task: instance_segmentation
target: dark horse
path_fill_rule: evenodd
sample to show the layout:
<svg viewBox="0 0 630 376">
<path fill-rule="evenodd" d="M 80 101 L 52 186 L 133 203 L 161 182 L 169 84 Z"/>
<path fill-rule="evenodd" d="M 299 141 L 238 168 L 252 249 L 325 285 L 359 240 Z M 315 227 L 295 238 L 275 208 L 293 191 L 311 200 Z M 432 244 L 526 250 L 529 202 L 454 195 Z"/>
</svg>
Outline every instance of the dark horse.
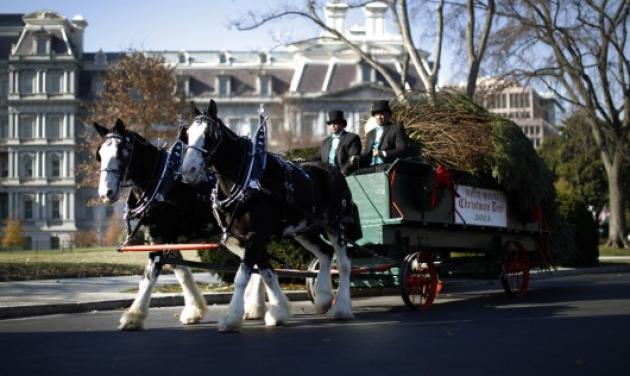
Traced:
<svg viewBox="0 0 630 376">
<path fill-rule="evenodd" d="M 175 243 L 182 240 L 207 239 L 217 233 L 210 203 L 209 191 L 214 183 L 209 181 L 195 185 L 183 184 L 177 175 L 180 167 L 183 147 L 180 141 L 172 148 L 170 153 L 153 145 L 135 132 L 126 130 L 121 120 L 117 120 L 116 125 L 110 130 L 95 123 L 93 127 L 104 140 L 95 155 L 101 164 L 98 193 L 102 201 L 110 204 L 118 201 L 122 184 L 132 186 L 127 202 L 128 207 L 127 216 L 136 217 L 148 230 L 152 243 Z M 147 317 L 152 288 L 161 272 L 161 264 L 153 261 L 156 254 L 152 254 L 145 269 L 143 277 L 139 285 L 139 292 L 130 308 L 122 314 L 119 328 L 123 330 L 135 330 L 142 329 L 144 320 Z M 176 266 L 175 275 L 183 290 L 185 306 L 179 317 L 181 324 L 194 324 L 199 322 L 207 310 L 205 300 L 197 286 L 188 267 Z M 181 254 L 176 250 L 172 255 L 181 258 Z"/>
<path fill-rule="evenodd" d="M 334 319 L 353 319 L 351 304 L 349 279 L 351 266 L 345 246 L 345 235 L 358 226 L 358 221 L 352 218 L 352 198 L 344 177 L 334 168 L 318 164 L 307 164 L 299 166 L 276 155 L 263 153 L 266 165 L 257 178 L 250 175 L 254 154 L 251 140 L 235 135 L 217 116 L 217 106 L 211 99 L 207 112 L 201 113 L 194 107 L 195 117 L 185 135 L 188 143 L 182 165 L 183 182 L 195 182 L 209 167 L 218 180 L 214 199 L 218 217 L 227 237 L 226 244 L 231 251 L 241 255 L 242 261 L 235 277 L 234 293 L 227 311 L 219 323 L 219 331 L 239 331 L 243 314 L 245 289 L 256 264 L 267 288 L 270 306 L 265 317 L 265 325 L 272 326 L 286 322 L 290 314 L 288 300 L 279 287 L 276 275 L 270 263 L 266 248 L 268 243 L 275 237 L 292 236 L 319 259 L 320 272 L 315 282 L 315 308 L 321 313 L 329 311 Z M 332 253 L 336 253 L 340 281 L 338 291 L 333 303 L 331 276 Z M 319 235 L 324 235 L 333 247 L 327 244 Z"/>
</svg>

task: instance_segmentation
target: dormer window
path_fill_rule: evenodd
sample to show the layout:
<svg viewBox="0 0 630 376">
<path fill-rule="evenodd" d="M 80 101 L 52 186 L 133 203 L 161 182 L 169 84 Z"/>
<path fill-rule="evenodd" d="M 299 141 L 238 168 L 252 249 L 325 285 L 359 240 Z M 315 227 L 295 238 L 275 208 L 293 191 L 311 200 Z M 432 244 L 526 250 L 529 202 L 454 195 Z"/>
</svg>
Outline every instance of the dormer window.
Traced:
<svg viewBox="0 0 630 376">
<path fill-rule="evenodd" d="M 231 77 L 226 75 L 223 75 L 218 77 L 218 86 L 217 84 L 218 90 L 218 95 L 221 96 L 227 96 L 231 95 Z"/>
<path fill-rule="evenodd" d="M 36 39 L 36 55 L 49 55 L 50 53 L 50 38 L 47 36 L 38 36 Z"/>
<path fill-rule="evenodd" d="M 374 74 L 373 73 L 373 68 L 369 65 L 365 63 L 363 63 L 359 65 L 360 69 L 360 78 L 361 82 L 365 83 L 366 82 L 372 82 Z"/>
<path fill-rule="evenodd" d="M 259 79 L 259 92 L 260 96 L 265 97 L 271 96 L 272 94 L 272 77 L 268 76 L 260 76 Z"/>
<path fill-rule="evenodd" d="M 107 61 L 107 58 L 105 54 L 104 54 L 102 50 L 99 50 L 94 56 L 94 61 L 96 65 L 106 65 Z"/>
<path fill-rule="evenodd" d="M 260 62 L 261 64 L 265 64 L 269 62 L 268 54 L 263 52 L 259 56 Z"/>
<path fill-rule="evenodd" d="M 186 64 L 188 61 L 186 54 L 184 52 L 180 52 L 178 55 L 178 63 L 182 64 Z"/>
<path fill-rule="evenodd" d="M 222 64 L 227 64 L 228 62 L 228 58 L 227 53 L 223 52 L 219 54 L 219 63 Z"/>
</svg>

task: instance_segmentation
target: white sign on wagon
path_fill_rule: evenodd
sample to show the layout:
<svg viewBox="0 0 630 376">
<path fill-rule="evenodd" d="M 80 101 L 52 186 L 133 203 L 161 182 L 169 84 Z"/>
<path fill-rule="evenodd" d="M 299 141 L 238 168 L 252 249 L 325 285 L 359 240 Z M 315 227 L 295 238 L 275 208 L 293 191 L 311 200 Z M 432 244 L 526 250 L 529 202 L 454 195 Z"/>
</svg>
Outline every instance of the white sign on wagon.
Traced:
<svg viewBox="0 0 630 376">
<path fill-rule="evenodd" d="M 500 227 L 507 227 L 507 201 L 505 193 L 501 191 L 472 187 L 470 186 L 460 185 L 456 187 L 457 194 L 455 198 L 455 223 Z"/>
</svg>

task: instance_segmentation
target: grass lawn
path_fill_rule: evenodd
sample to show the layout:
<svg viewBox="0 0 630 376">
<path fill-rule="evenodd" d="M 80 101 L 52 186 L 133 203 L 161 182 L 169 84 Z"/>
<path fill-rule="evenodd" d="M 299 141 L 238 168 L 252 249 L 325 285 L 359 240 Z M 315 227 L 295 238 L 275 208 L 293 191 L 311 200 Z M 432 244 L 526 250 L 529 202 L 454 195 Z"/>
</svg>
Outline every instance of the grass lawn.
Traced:
<svg viewBox="0 0 630 376">
<path fill-rule="evenodd" d="M 147 259 L 147 253 L 141 252 L 118 253 L 113 246 L 105 248 L 94 248 L 67 250 L 40 250 L 0 251 L 0 281 L 13 281 L 39 279 L 72 278 L 104 276 L 137 275 L 141 274 Z"/>
<path fill-rule="evenodd" d="M 600 256 L 630 256 L 630 249 L 621 249 L 608 247 L 604 246 L 600 246 L 599 249 Z"/>
</svg>

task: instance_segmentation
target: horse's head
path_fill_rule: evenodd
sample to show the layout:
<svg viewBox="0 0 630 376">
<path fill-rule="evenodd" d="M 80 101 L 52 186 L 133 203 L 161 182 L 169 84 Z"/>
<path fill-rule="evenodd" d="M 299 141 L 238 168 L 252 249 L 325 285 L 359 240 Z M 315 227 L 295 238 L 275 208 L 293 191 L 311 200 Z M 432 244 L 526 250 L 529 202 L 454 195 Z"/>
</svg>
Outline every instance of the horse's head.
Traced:
<svg viewBox="0 0 630 376">
<path fill-rule="evenodd" d="M 126 178 L 127 169 L 133 152 L 133 144 L 130 133 L 126 130 L 122 121 L 118 119 L 111 131 L 95 122 L 94 126 L 97 132 L 104 140 L 96 152 L 96 158 L 101 164 L 98 191 L 99 196 L 104 203 L 112 203 L 118 200 L 120 193 L 121 184 Z"/>
<path fill-rule="evenodd" d="M 180 134 L 180 138 L 187 144 L 182 165 L 182 180 L 186 183 L 194 183 L 198 181 L 203 174 L 207 161 L 213 157 L 223 137 L 222 122 L 217 116 L 217 107 L 215 102 L 211 100 L 207 111 L 201 112 L 193 105 L 194 118 L 192 124 L 184 131 Z"/>
</svg>

